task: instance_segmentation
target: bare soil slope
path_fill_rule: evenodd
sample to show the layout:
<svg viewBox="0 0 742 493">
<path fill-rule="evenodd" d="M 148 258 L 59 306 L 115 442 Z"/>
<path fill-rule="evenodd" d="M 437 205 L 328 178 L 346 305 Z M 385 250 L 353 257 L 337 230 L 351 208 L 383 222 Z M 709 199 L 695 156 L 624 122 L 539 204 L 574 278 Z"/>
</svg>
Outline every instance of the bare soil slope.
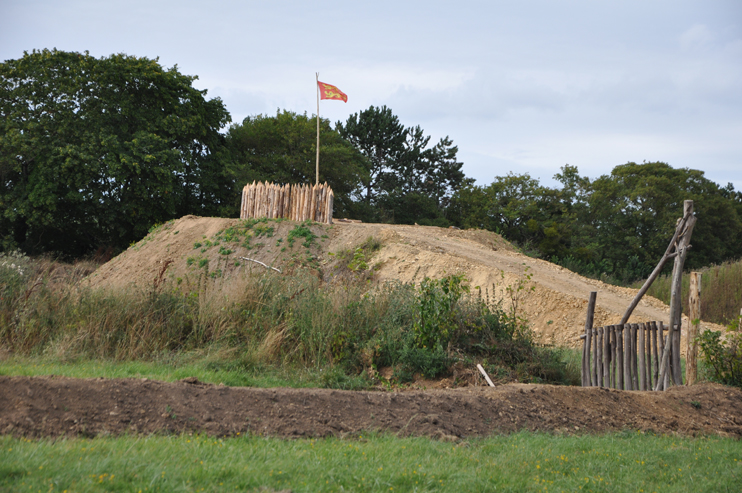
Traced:
<svg viewBox="0 0 742 493">
<path fill-rule="evenodd" d="M 59 377 L 0 377 L 0 433 L 26 437 L 89 436 L 130 433 L 199 432 L 222 436 L 249 433 L 286 437 L 315 436 L 341 436 L 377 430 L 406 435 L 425 435 L 447 440 L 521 430 L 567 433 L 613 432 L 627 430 L 680 435 L 716 434 L 742 438 L 742 390 L 710 384 L 674 388 L 666 392 L 631 392 L 594 388 L 560 387 L 545 385 L 513 384 L 493 388 L 473 387 L 460 389 L 398 392 L 358 392 L 316 389 L 275 389 L 233 388 L 199 383 L 193 378 L 173 383 L 143 380 L 74 379 Z"/>
<path fill-rule="evenodd" d="M 595 326 L 617 323 L 637 290 L 613 286 L 580 276 L 559 266 L 523 255 L 495 233 L 479 230 L 458 230 L 419 226 L 349 223 L 337 223 L 332 226 L 317 224 L 310 227 L 317 237 L 307 249 L 301 237 L 289 246 L 288 235 L 298 224 L 290 221 L 270 222 L 265 225 L 269 230 L 253 237 L 246 247 L 233 242 L 208 246 L 207 241 L 215 243 L 218 233 L 238 224 L 238 219 L 212 218 L 186 216 L 161 227 L 95 272 L 90 280 L 91 286 L 118 289 L 129 288 L 147 290 L 162 282 L 174 283 L 191 288 L 202 282 L 228 283 L 231 276 L 250 269 L 265 269 L 256 263 L 238 259 L 245 256 L 285 271 L 300 263 L 312 266 L 327 279 L 337 256 L 332 254 L 346 250 L 353 251 L 371 236 L 384 245 L 368 263 L 377 265 L 376 281 L 398 280 L 404 282 L 416 282 L 426 277 L 441 277 L 448 274 L 464 274 L 474 287 L 479 286 L 484 294 L 499 299 L 507 306 L 513 301 L 506 288 L 524 286 L 518 293 L 518 310 L 528 319 L 541 342 L 564 346 L 577 347 L 583 330 L 588 296 L 591 291 L 598 291 Z M 631 322 L 661 320 L 667 323 L 669 317 L 667 305 L 646 295 L 632 315 Z M 719 326 L 704 323 L 704 328 L 719 330 Z"/>
</svg>

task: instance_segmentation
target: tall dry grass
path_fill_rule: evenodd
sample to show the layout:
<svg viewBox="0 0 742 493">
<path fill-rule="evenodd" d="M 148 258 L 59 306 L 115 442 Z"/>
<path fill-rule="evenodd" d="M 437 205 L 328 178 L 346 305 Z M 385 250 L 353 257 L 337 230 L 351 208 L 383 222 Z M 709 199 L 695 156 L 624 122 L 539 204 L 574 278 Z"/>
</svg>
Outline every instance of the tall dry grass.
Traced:
<svg viewBox="0 0 742 493">
<path fill-rule="evenodd" d="M 147 290 L 111 291 L 90 289 L 82 279 L 95 268 L 90 264 L 63 265 L 50 260 L 0 257 L 0 350 L 21 355 L 50 355 L 62 359 L 95 358 L 120 360 L 153 359 L 168 354 L 211 348 L 249 366 L 263 364 L 291 364 L 311 368 L 334 366 L 349 374 L 374 373 L 376 365 L 400 368 L 400 379 L 407 379 L 416 373 L 439 375 L 456 362 L 477 360 L 510 379 L 567 383 L 568 378 L 558 355 L 545 348 L 537 348 L 525 332 L 506 329 L 519 322 L 496 307 L 489 307 L 473 297 L 462 297 L 460 308 L 451 313 L 450 342 L 432 350 L 419 341 L 415 329 L 421 313 L 421 292 L 413 285 L 390 283 L 371 288 L 364 280 L 326 284 L 306 270 L 283 275 L 267 270 L 224 279 L 198 281 L 190 292 L 181 286 L 157 283 Z"/>
<path fill-rule="evenodd" d="M 701 292 L 701 318 L 705 321 L 727 325 L 739 317 L 742 306 L 742 259 L 734 261 L 730 261 L 702 269 Z M 671 275 L 664 275 L 657 278 L 648 291 L 649 294 L 669 304 L 670 302 Z M 688 316 L 689 275 L 684 275 L 682 281 L 682 288 L 683 312 Z M 641 281 L 633 286 L 637 288 L 641 286 Z"/>
</svg>

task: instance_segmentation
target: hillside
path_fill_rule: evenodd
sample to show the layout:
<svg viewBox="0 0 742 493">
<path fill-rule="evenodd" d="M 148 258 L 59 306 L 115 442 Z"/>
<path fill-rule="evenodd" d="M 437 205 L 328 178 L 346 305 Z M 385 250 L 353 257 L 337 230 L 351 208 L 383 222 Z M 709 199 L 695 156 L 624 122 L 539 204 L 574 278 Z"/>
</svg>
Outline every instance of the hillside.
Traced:
<svg viewBox="0 0 742 493">
<path fill-rule="evenodd" d="M 90 286 L 108 289 L 159 289 L 164 284 L 191 290 L 206 282 L 222 287 L 234 276 L 249 270 L 264 270 L 264 266 L 238 258 L 245 257 L 265 263 L 283 271 L 301 264 L 311 267 L 317 275 L 331 283 L 340 252 L 353 251 L 372 237 L 382 245 L 366 263 L 377 268 L 373 278 L 375 282 L 393 281 L 416 282 L 427 276 L 435 278 L 450 274 L 464 274 L 474 287 L 480 287 L 483 295 L 502 300 L 506 308 L 511 302 L 507 287 L 517 288 L 519 312 L 528 319 L 540 342 L 577 348 L 584 325 L 587 301 L 590 291 L 598 291 L 595 326 L 617 323 L 636 292 L 582 277 L 559 266 L 521 254 L 497 234 L 480 230 L 458 230 L 421 226 L 352 223 L 312 224 L 308 230 L 291 221 L 271 221 L 259 224 L 249 231 L 240 228 L 241 220 L 186 216 L 155 229 L 145 238 L 97 270 L 89 279 Z M 668 305 L 646 295 L 631 317 L 631 322 L 658 320 L 668 321 Z M 712 324 L 704 324 L 705 328 L 720 329 Z"/>
</svg>

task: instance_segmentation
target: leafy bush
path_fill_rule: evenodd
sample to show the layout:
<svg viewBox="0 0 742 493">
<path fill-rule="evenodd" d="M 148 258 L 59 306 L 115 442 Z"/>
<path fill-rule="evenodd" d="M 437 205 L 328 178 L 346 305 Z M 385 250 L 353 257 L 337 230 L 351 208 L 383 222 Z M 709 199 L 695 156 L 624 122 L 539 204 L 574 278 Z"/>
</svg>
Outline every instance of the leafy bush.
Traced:
<svg viewBox="0 0 742 493">
<path fill-rule="evenodd" d="M 437 280 L 426 278 L 420 283 L 418 294 L 419 318 L 413 328 L 418 346 L 422 348 L 429 348 L 433 350 L 439 350 L 448 345 L 450 338 L 456 333 L 458 314 L 458 304 L 463 294 L 468 292 L 468 286 L 463 285 L 464 277 L 459 275 L 453 275 Z"/>
<path fill-rule="evenodd" d="M 739 326 L 739 322 L 735 321 L 727 328 L 725 340 L 723 340 L 721 332 L 706 330 L 699 337 L 699 344 L 705 377 L 711 381 L 742 388 L 742 333 Z"/>
</svg>

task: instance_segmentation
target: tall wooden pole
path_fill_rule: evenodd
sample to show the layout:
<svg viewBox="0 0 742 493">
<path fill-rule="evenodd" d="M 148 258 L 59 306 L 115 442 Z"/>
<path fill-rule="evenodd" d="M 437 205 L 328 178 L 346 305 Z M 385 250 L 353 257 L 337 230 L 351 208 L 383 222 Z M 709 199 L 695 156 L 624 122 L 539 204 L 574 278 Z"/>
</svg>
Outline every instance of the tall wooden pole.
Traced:
<svg viewBox="0 0 742 493">
<path fill-rule="evenodd" d="M 684 205 L 684 217 L 688 217 L 684 230 L 678 239 L 672 277 L 670 311 L 670 319 L 667 342 L 665 346 L 660 366 L 660 380 L 671 374 L 674 385 L 682 385 L 682 375 L 680 369 L 680 330 L 682 318 L 680 293 L 682 280 L 682 271 L 689 246 L 690 248 L 690 240 L 696 219 L 693 215 L 693 200 L 685 200 Z M 675 332 L 676 325 L 679 329 L 676 337 Z M 669 360 L 672 355 L 672 361 Z"/>
<path fill-rule="evenodd" d="M 320 115 L 319 110 L 320 94 L 318 80 L 318 73 L 316 73 L 316 80 L 317 102 L 317 131 L 316 154 L 316 185 L 320 184 L 319 183 L 319 166 L 320 144 Z"/>
<path fill-rule="evenodd" d="M 690 324 L 686 341 L 686 385 L 693 385 L 697 379 L 697 338 L 699 333 L 701 312 L 700 313 L 701 272 L 692 272 L 690 279 L 689 308 Z"/>
</svg>

